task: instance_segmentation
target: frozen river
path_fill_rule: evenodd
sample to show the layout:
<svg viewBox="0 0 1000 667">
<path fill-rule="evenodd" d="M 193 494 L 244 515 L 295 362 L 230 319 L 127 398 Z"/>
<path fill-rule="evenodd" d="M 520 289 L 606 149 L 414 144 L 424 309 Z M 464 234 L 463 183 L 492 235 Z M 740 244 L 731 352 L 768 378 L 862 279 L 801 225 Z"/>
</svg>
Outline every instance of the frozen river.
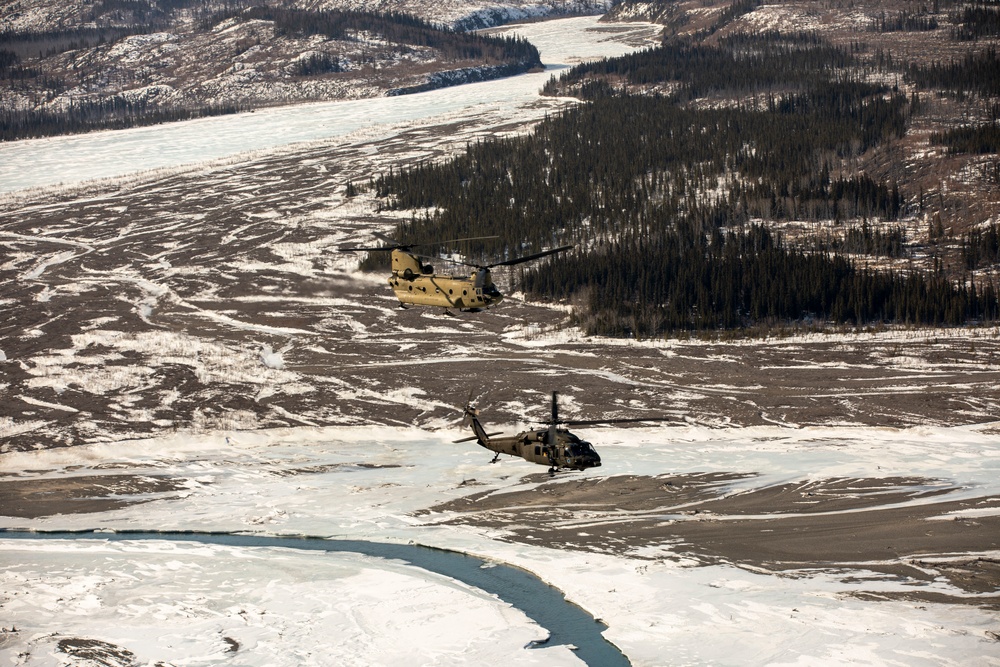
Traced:
<svg viewBox="0 0 1000 667">
<path fill-rule="evenodd" d="M 132 173 L 223 159 L 251 151 L 269 150 L 297 143 L 324 140 L 363 131 L 369 140 L 397 133 L 400 126 L 431 125 L 439 119 L 488 115 L 530 120 L 538 116 L 539 90 L 554 72 L 584 60 L 627 53 L 653 35 L 654 29 L 647 24 L 599 24 L 596 16 L 548 21 L 511 27 L 506 30 L 522 36 L 538 46 L 546 71 L 404 96 L 277 107 L 253 112 L 138 128 L 14 142 L 0 144 L 0 192 L 124 176 Z"/>
<path fill-rule="evenodd" d="M 548 635 L 532 642 L 528 647 L 563 644 L 573 646 L 574 655 L 588 665 L 606 667 L 627 667 L 631 664 L 616 647 L 604 639 L 601 633 L 607 626 L 596 620 L 579 607 L 568 602 L 562 594 L 527 571 L 456 552 L 410 544 L 381 543 L 364 540 L 334 540 L 287 536 L 181 532 L 135 532 L 113 533 L 81 532 L 49 533 L 0 531 L 0 540 L 84 540 L 86 544 L 97 545 L 118 542 L 137 544 L 147 541 L 164 543 L 173 542 L 251 549 L 285 549 L 340 554 L 360 554 L 374 559 L 408 564 L 425 571 L 448 577 L 496 596 L 524 613 L 547 631 Z"/>
</svg>

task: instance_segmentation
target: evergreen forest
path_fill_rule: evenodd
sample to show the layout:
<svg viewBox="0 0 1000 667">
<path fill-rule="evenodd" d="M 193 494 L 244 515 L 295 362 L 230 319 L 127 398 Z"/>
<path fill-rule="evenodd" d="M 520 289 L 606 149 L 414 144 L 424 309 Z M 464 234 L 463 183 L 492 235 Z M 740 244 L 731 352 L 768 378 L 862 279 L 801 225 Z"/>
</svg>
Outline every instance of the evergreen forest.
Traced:
<svg viewBox="0 0 1000 667">
<path fill-rule="evenodd" d="M 900 140 L 921 108 L 920 97 L 864 75 L 885 66 L 859 46 L 833 46 L 814 33 L 734 33 L 709 43 L 671 37 L 660 47 L 577 67 L 547 85 L 549 94 L 573 94 L 586 102 L 541 122 L 529 136 L 478 141 L 454 160 L 389 171 L 368 184 L 385 208 L 416 211 L 396 232 L 403 242 L 488 235 L 500 238 L 469 243 L 469 253 L 489 263 L 568 243 L 576 249 L 517 271 L 518 285 L 532 298 L 565 300 L 574 305 L 574 319 L 590 334 L 650 337 L 696 331 L 758 331 L 777 326 L 957 325 L 998 319 L 997 288 L 990 276 L 972 271 L 997 260 L 996 228 L 965 236 L 962 269 L 948 270 L 935 247 L 918 248 L 903 223 L 916 212 L 897 181 L 851 167 Z M 979 74 L 995 62 L 995 53 L 945 65 L 907 70 L 913 77 L 951 76 L 943 89 L 962 95 L 990 95 Z M 992 125 L 934 137 L 953 151 L 994 142 Z M 790 223 L 812 226 L 806 235 L 780 231 Z M 697 103 L 707 96 L 728 100 L 722 104 Z M 933 262 L 917 261 L 917 254 L 933 256 Z"/>
</svg>

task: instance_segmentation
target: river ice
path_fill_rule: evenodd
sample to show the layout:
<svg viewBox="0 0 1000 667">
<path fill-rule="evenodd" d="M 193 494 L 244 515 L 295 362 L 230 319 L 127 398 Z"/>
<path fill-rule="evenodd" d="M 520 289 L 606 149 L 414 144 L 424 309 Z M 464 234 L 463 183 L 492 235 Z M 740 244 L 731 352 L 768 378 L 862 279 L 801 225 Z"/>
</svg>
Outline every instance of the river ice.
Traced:
<svg viewBox="0 0 1000 667">
<path fill-rule="evenodd" d="M 535 470 L 529 463 L 509 458 L 490 466 L 487 453 L 470 443 L 452 444 L 461 431 L 346 427 L 196 435 L 3 455 L 2 472 L 33 480 L 92 474 L 164 475 L 187 480 L 182 491 L 139 496 L 150 501 L 103 513 L 2 520 L 3 528 L 62 529 L 242 531 L 417 543 L 470 553 L 530 569 L 610 626 L 605 634 L 637 665 L 774 665 L 779 664 L 1000 665 L 997 614 L 973 606 L 857 598 L 857 593 L 893 595 L 913 586 L 873 572 L 846 580 L 832 571 L 782 576 L 723 565 L 704 565 L 679 557 L 680 545 L 667 544 L 630 558 L 506 542 L 494 529 L 442 525 L 415 512 L 442 500 L 492 488 L 500 493 L 525 487 L 520 477 Z M 579 664 L 567 647 L 523 648 L 545 633 L 520 613 L 490 596 L 410 567 L 353 556 L 166 543 L 81 541 L 31 542 L 1 538 L 4 626 L 19 630 L 5 635 L 0 656 L 33 655 L 25 664 L 64 664 L 49 649 L 57 637 L 91 637 L 126 648 L 145 663 L 200 664 L 227 657 L 237 664 L 469 664 Z M 793 479 L 851 476 L 945 475 L 965 494 L 1000 494 L 1000 446 L 985 428 L 921 428 L 901 431 L 865 428 L 791 429 L 777 426 L 739 429 L 603 429 L 597 442 L 606 466 L 568 479 L 705 471 L 765 472 L 757 486 Z M 946 581 L 925 583 L 923 591 L 955 593 Z M 225 636 L 243 648 L 229 655 Z M 409 648 L 398 654 L 400 636 Z"/>
<path fill-rule="evenodd" d="M 489 455 L 471 443 L 450 442 L 467 434 L 439 425 L 443 430 L 376 427 L 301 428 L 246 432 L 235 429 L 0 455 L 0 475 L 19 480 L 71 479 L 83 475 L 135 475 L 183 480 L 183 489 L 123 497 L 142 502 L 119 509 L 38 518 L 0 517 L 0 528 L 38 530 L 62 529 L 243 531 L 418 543 L 463 551 L 530 569 L 610 626 L 605 634 L 637 665 L 1000 665 L 1000 617 L 976 606 L 889 599 L 912 585 L 872 572 L 848 582 L 832 571 L 782 576 L 719 564 L 695 563 L 678 554 L 682 545 L 664 544 L 627 557 L 504 541 L 500 529 L 439 525 L 415 513 L 445 500 L 488 489 L 500 493 L 524 488 L 523 475 L 540 470 L 518 459 L 488 465 Z M 401 564 L 356 556 L 154 542 L 28 541 L 0 538 L 0 665 L 62 665 L 80 639 L 123 649 L 117 664 L 363 665 L 580 664 L 568 647 L 524 648 L 545 633 L 521 613 L 482 592 Z M 584 56 L 611 55 L 633 47 L 614 41 L 595 41 L 593 17 L 518 26 L 541 50 L 550 72 L 396 98 L 292 107 L 148 128 L 0 144 L 0 188 L 6 192 L 220 160 L 241 160 L 247 151 L 282 150 L 289 144 L 363 135 L 372 140 L 412 127 L 482 114 L 528 122 L 569 101 L 540 99 L 536 93 L 553 69 Z M 746 428 L 710 428 L 694 425 L 655 429 L 604 430 L 594 440 L 605 466 L 568 479 L 708 471 L 759 473 L 754 485 L 831 477 L 923 477 L 948 480 L 965 497 L 1000 493 L 1000 445 L 991 426 L 884 429 L 857 426 L 801 428 L 787 424 Z M 281 347 L 250 351 L 237 371 L 255 375 L 285 373 Z M 197 350 L 201 373 L 234 372 L 231 360 L 207 344 Z M 390 402 L 432 401 L 420 389 L 401 387 L 365 388 Z M 81 362 L 74 369 L 90 388 L 122 384 L 122 377 L 98 374 Z M 167 331 L 148 340 L 165 355 L 178 334 Z M 926 583 L 922 590 L 953 595 L 958 591 L 945 580 Z M 99 331 L 79 333 L 81 346 L 109 334 Z M 30 268 L 42 276 L 59 256 Z M 544 346 L 552 341 L 540 336 L 523 344 Z M 65 370 L 43 380 L 66 383 Z M 858 594 L 885 593 L 887 599 L 858 598 Z M 144 345 L 148 338 L 136 335 L 127 344 Z M 554 366 L 539 373 L 565 374 Z"/>
<path fill-rule="evenodd" d="M 546 71 L 404 96 L 277 107 L 247 113 L 123 130 L 0 143 L 0 193 L 27 188 L 122 176 L 133 173 L 230 158 L 244 153 L 286 147 L 297 143 L 328 140 L 360 132 L 371 139 L 394 135 L 403 127 L 437 123 L 449 116 L 469 117 L 493 113 L 520 120 L 542 117 L 545 113 L 571 101 L 540 97 L 539 90 L 554 72 L 585 59 L 618 55 L 635 47 L 624 42 L 651 38 L 655 31 L 647 24 L 620 24 L 610 27 L 597 25 L 598 17 L 592 16 L 536 23 L 503 29 L 523 36 L 539 47 Z"/>
</svg>

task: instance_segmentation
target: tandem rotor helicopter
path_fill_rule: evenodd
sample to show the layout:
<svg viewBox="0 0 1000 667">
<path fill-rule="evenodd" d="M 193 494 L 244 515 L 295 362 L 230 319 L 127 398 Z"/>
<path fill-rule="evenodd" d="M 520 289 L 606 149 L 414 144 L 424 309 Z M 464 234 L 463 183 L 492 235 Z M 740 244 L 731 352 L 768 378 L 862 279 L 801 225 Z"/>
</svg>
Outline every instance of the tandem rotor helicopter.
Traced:
<svg viewBox="0 0 1000 667">
<path fill-rule="evenodd" d="M 463 426 L 471 426 L 475 435 L 454 441 L 456 443 L 475 441 L 481 446 L 495 453 L 491 463 L 496 463 L 502 453 L 525 459 L 529 462 L 549 466 L 550 477 L 562 469 L 583 471 L 588 468 L 601 466 L 601 458 L 591 444 L 559 425 L 574 426 L 584 426 L 623 423 L 634 423 L 671 420 L 669 417 L 653 417 L 626 419 L 582 420 L 563 420 L 558 417 L 557 391 L 552 391 L 551 414 L 547 428 L 522 432 L 512 436 L 495 437 L 501 433 L 487 433 L 478 418 L 479 412 L 470 401 L 464 408 Z"/>
<path fill-rule="evenodd" d="M 476 268 L 468 276 L 462 275 L 456 276 L 435 273 L 432 265 L 423 263 L 423 259 L 437 260 L 442 258 L 429 257 L 410 252 L 413 247 L 433 244 L 404 244 L 377 232 L 373 234 L 389 245 L 374 247 L 340 247 L 340 252 L 391 252 L 391 272 L 389 283 L 403 308 L 413 305 L 442 307 L 446 309 L 455 308 L 462 311 L 477 312 L 497 305 L 505 298 L 492 281 L 490 269 L 500 266 L 510 266 L 527 262 L 571 249 L 571 244 L 525 256 L 485 265 L 449 259 L 444 260 Z M 484 239 L 498 238 L 494 236 L 452 239 L 435 244 Z"/>
</svg>

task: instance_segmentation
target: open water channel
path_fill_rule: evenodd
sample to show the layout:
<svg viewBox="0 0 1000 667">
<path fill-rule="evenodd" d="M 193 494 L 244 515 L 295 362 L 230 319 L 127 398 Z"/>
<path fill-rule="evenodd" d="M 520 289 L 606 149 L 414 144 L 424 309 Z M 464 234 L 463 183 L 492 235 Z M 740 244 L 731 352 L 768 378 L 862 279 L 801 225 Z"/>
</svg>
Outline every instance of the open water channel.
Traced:
<svg viewBox="0 0 1000 667">
<path fill-rule="evenodd" d="M 161 540 L 189 542 L 245 548 L 277 547 L 300 550 L 355 553 L 382 559 L 401 561 L 424 570 L 449 577 L 494 595 L 518 609 L 545 629 L 550 636 L 538 645 L 560 644 L 574 646 L 578 657 L 592 667 L 628 667 L 631 663 L 617 648 L 603 637 L 602 632 L 608 628 L 579 607 L 566 600 L 562 593 L 525 570 L 484 560 L 461 553 L 416 545 L 308 537 L 268 536 L 225 533 L 185 532 L 99 532 L 95 531 L 47 532 L 0 530 L 0 537 L 29 540 L 55 539 L 124 541 Z"/>
</svg>

